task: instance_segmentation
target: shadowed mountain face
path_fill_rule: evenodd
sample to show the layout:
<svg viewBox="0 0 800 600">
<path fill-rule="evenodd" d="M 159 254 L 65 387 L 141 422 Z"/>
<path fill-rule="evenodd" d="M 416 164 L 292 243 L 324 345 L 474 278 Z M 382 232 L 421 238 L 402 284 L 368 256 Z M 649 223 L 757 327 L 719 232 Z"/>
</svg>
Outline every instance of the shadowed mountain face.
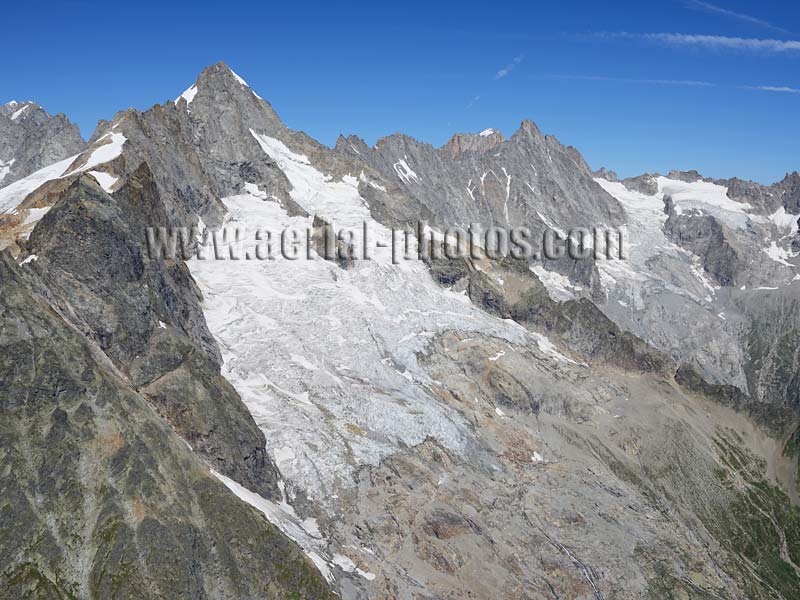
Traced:
<svg viewBox="0 0 800 600">
<path fill-rule="evenodd" d="M 33 102 L 21 103 L 13 101 L 0 107 L 0 186 L 6 186 L 42 168 L 79 153 L 86 147 L 86 142 L 82 139 L 78 127 L 70 122 L 63 114 L 52 116 L 48 114 L 39 106 Z"/>
<path fill-rule="evenodd" d="M 3 567 L 0 586 L 4 598 L 107 598 L 112 597 L 173 598 L 327 598 L 326 583 L 295 546 L 251 508 L 234 498 L 162 419 L 149 401 L 114 367 L 100 348 L 47 302 L 47 288 L 37 274 L 19 268 L 6 252 L 0 255 L 0 364 L 3 460 L 0 552 Z"/>
<path fill-rule="evenodd" d="M 283 124 L 270 105 L 224 64 L 211 66 L 174 102 L 116 114 L 75 157 L 0 188 L 0 328 L 3 424 L 5 521 L 16 525 L 0 531 L 0 570 L 14 597 L 136 597 L 325 598 L 334 591 L 344 598 L 629 598 L 656 597 L 793 598 L 800 594 L 800 516 L 797 504 L 798 329 L 797 174 L 769 187 L 737 181 L 705 181 L 695 172 L 645 176 L 620 182 L 611 172 L 591 173 L 580 154 L 526 121 L 508 140 L 495 130 L 457 135 L 439 150 L 398 133 L 370 147 L 353 135 L 328 148 Z M 346 257 L 324 260 L 324 225 L 360 230 L 365 222 L 377 241 L 388 242 L 390 230 L 422 220 L 438 230 L 475 223 L 544 231 L 598 226 L 624 229 L 630 242 L 629 260 L 492 260 L 484 256 L 393 263 L 388 249 L 377 247 L 370 261 Z M 147 227 L 197 226 L 190 248 L 230 250 L 210 232 L 221 227 L 308 228 L 315 233 L 309 261 L 166 259 L 146 252 Z"/>
</svg>

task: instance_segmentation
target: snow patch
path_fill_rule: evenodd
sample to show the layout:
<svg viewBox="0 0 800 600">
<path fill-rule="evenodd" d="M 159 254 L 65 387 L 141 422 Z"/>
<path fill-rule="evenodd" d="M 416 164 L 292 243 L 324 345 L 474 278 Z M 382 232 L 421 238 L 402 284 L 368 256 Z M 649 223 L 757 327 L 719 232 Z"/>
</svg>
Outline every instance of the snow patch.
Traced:
<svg viewBox="0 0 800 600">
<path fill-rule="evenodd" d="M 1 189 L 0 190 L 0 213 L 12 211 L 15 208 L 32 192 L 48 181 L 62 177 L 64 172 L 74 161 L 79 156 L 76 155 L 37 171 L 25 178 L 17 181 Z"/>
<path fill-rule="evenodd" d="M 491 128 L 487 128 L 478 134 L 482 137 L 486 137 L 491 136 L 494 132 L 495 134 L 495 130 Z"/>
<path fill-rule="evenodd" d="M 354 562 L 348 557 L 341 554 L 333 553 L 332 563 L 340 568 L 344 571 L 350 573 L 355 572 L 364 578 L 370 581 L 375 580 L 375 575 L 357 568 Z"/>
<path fill-rule="evenodd" d="M 698 181 L 689 183 L 660 176 L 656 178 L 659 193 L 671 198 L 677 215 L 679 215 L 688 210 L 694 209 L 703 211 L 713 215 L 730 226 L 742 229 L 746 227 L 750 216 L 745 212 L 753 207 L 749 203 L 736 202 L 727 196 L 727 187 L 704 181 Z"/>
<path fill-rule="evenodd" d="M 419 183 L 419 178 L 415 172 L 411 169 L 405 160 L 401 159 L 393 165 L 394 170 L 400 178 L 404 183 L 409 183 L 413 180 L 414 182 Z"/>
<path fill-rule="evenodd" d="M 25 104 L 11 115 L 11 121 L 16 120 L 26 112 L 30 107 L 30 105 L 26 104 Z"/>
<path fill-rule="evenodd" d="M 25 225 L 30 225 L 37 222 L 49 211 L 51 207 L 47 206 L 49 207 L 33 208 L 28 209 L 28 213 L 22 224 Z"/>
<path fill-rule="evenodd" d="M 93 176 L 97 180 L 100 185 L 107 193 L 111 193 L 113 187 L 119 180 L 119 178 L 109 174 L 101 171 L 97 171 L 93 170 L 88 173 Z"/>
<path fill-rule="evenodd" d="M 286 503 L 277 504 L 251 491 L 229 478 L 211 469 L 210 472 L 219 480 L 235 495 L 243 501 L 264 514 L 268 520 L 302 548 L 328 582 L 332 583 L 335 579 L 328 564 L 320 555 L 324 540 L 316 540 L 310 536 L 293 510 Z"/>
<path fill-rule="evenodd" d="M 786 250 L 778 246 L 775 241 L 772 241 L 769 247 L 761 250 L 774 261 L 785 266 L 794 267 L 787 259 L 795 257 Z"/>
<path fill-rule="evenodd" d="M 379 190 L 383 192 L 387 192 L 387 189 L 383 186 L 371 181 L 367 177 L 362 170 L 359 176 L 359 180 L 369 185 L 369 186 Z"/>
<path fill-rule="evenodd" d="M 580 364 L 558 352 L 558 351 L 552 341 L 546 336 L 532 331 L 532 335 L 535 339 L 540 350 L 546 354 L 551 356 L 562 362 L 568 363 L 574 365 Z"/>
<path fill-rule="evenodd" d="M 568 277 L 554 271 L 548 271 L 541 265 L 537 264 L 529 268 L 544 285 L 551 299 L 558 302 L 563 302 L 569 300 L 574 300 L 576 297 L 575 293 L 583 290 L 582 286 L 576 286 L 570 281 Z"/>
<path fill-rule="evenodd" d="M 557 226 L 549 219 L 544 215 L 541 212 L 537 211 L 537 215 L 544 224 L 550 229 L 558 233 L 562 238 L 566 239 L 567 233 L 562 229 Z M 532 192 L 533 188 L 529 186 Z"/>
<path fill-rule="evenodd" d="M 786 237 L 792 236 L 798 233 L 798 219 L 800 219 L 800 215 L 796 215 L 786 212 L 785 208 L 781 206 L 767 218 L 780 230 L 786 231 Z"/>
<path fill-rule="evenodd" d="M 10 172 L 13 165 L 15 163 L 15 159 L 12 159 L 8 162 L 0 161 L 0 181 L 1 183 Z"/>
<path fill-rule="evenodd" d="M 103 144 L 96 148 L 81 167 L 73 170 L 70 174 L 81 171 L 85 171 L 111 161 L 117 158 L 121 154 L 123 146 L 127 140 L 123 134 L 115 132 L 108 132 L 100 138 L 97 142 L 108 139 L 107 143 Z"/>
<path fill-rule="evenodd" d="M 488 361 L 494 362 L 498 360 L 503 356 L 505 355 L 505 351 L 500 350 L 495 356 L 491 357 L 489 357 Z"/>
<path fill-rule="evenodd" d="M 198 93 L 198 89 L 196 85 L 192 85 L 192 86 L 183 92 L 175 101 L 177 103 L 182 97 L 188 106 L 194 99 Z"/>
</svg>

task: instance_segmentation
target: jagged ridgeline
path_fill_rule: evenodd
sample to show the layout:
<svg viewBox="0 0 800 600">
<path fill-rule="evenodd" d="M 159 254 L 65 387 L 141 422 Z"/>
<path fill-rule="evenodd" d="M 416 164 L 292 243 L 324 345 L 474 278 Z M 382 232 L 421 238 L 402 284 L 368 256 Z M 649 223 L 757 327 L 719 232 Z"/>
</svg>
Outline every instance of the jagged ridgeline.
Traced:
<svg viewBox="0 0 800 600">
<path fill-rule="evenodd" d="M 497 130 L 457 134 L 440 149 L 397 133 L 370 146 L 356 136 L 340 137 L 333 149 L 285 126 L 271 106 L 223 63 L 207 68 L 178 99 L 102 121 L 87 143 L 64 116 L 51 117 L 33 102 L 0 107 L 0 461 L 0 597 L 7 598 L 785 598 L 800 598 L 800 518 L 798 499 L 800 174 L 769 186 L 739 180 L 713 181 L 691 171 L 619 180 L 612 171 L 592 172 L 579 153 L 526 121 L 507 139 Z M 393 261 L 391 228 L 413 230 L 423 220 L 438 232 L 457 227 L 527 227 L 535 237 L 594 227 L 625 233 L 628 258 L 494 259 L 485 254 Z M 231 260 L 227 230 L 308 230 L 310 246 L 299 260 Z M 154 227 L 190 230 L 188 256 L 149 252 L 147 240 Z M 329 236 L 342 228 L 368 232 L 376 246 L 369 261 L 359 258 L 356 245 Z"/>
</svg>

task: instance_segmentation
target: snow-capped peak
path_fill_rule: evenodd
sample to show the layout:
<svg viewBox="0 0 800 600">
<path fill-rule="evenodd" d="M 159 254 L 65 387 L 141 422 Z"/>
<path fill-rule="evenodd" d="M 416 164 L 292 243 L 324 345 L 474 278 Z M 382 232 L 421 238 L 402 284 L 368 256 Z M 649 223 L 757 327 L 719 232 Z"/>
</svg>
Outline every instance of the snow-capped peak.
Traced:
<svg viewBox="0 0 800 600">
<path fill-rule="evenodd" d="M 478 134 L 482 137 L 487 137 L 495 133 L 495 130 L 491 128 L 487 128 Z"/>
<path fill-rule="evenodd" d="M 220 62 L 215 65 L 204 70 L 200 75 L 196 83 L 191 86 L 175 99 L 176 105 L 182 97 L 188 106 L 194 100 L 200 87 L 204 87 L 204 81 L 206 81 L 206 77 L 217 77 L 219 73 L 227 72 L 242 86 L 246 88 L 258 98 L 261 99 L 252 89 L 245 80 L 224 63 Z"/>
<path fill-rule="evenodd" d="M 232 70 L 233 69 L 229 69 L 231 73 L 237 80 L 240 84 L 244 86 L 249 88 L 250 87 L 246 81 Z"/>
</svg>

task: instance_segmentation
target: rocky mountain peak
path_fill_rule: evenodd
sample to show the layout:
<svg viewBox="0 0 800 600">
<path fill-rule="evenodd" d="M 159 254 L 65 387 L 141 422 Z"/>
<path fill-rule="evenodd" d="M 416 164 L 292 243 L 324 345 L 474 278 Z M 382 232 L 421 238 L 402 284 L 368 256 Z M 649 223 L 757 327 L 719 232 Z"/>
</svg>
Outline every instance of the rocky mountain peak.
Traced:
<svg viewBox="0 0 800 600">
<path fill-rule="evenodd" d="M 524 119 L 518 129 L 511 138 L 526 137 L 544 138 L 544 136 L 536 124 L 531 119 Z"/>
<path fill-rule="evenodd" d="M 250 87 L 245 80 L 238 75 L 225 63 L 221 61 L 203 69 L 197 79 L 198 84 L 206 83 L 207 84 L 213 84 L 218 82 L 230 84 L 236 83 L 241 86 Z"/>
<path fill-rule="evenodd" d="M 618 182 L 618 176 L 616 172 L 612 170 L 608 170 L 603 166 L 593 173 L 594 177 L 604 179 L 608 181 L 614 182 Z"/>
<path fill-rule="evenodd" d="M 223 115 L 231 113 L 252 121 L 256 124 L 263 125 L 269 130 L 283 127 L 279 117 L 270 104 L 253 91 L 247 82 L 223 62 L 219 62 L 202 70 L 194 84 L 184 91 L 174 102 L 179 106 L 184 105 L 190 113 L 205 117 L 214 112 Z"/>
<path fill-rule="evenodd" d="M 469 133 L 457 133 L 439 150 L 446 154 L 451 158 L 457 158 L 466 152 L 483 153 L 488 151 L 496 147 L 505 140 L 502 133 L 494 129 L 488 128 L 477 134 Z"/>
<path fill-rule="evenodd" d="M 36 103 L 30 101 L 20 102 L 13 100 L 0 107 L 0 114 L 14 120 L 21 118 L 31 109 L 40 108 Z"/>
<path fill-rule="evenodd" d="M 348 154 L 354 151 L 358 155 L 362 155 L 369 152 L 369 147 L 363 139 L 356 135 L 343 136 L 341 133 L 338 137 L 334 148 L 338 151 L 344 152 Z"/>
<path fill-rule="evenodd" d="M 696 170 L 683 171 L 677 170 L 671 170 L 667 176 L 669 179 L 673 179 L 685 182 L 686 183 L 692 183 L 706 179 Z"/>
<path fill-rule="evenodd" d="M 778 191 L 783 205 L 786 211 L 793 214 L 800 212 L 800 173 L 795 171 L 786 175 L 783 180 L 775 185 Z"/>
<path fill-rule="evenodd" d="M 44 167 L 79 153 L 86 145 L 77 126 L 71 122 L 62 113 L 52 116 L 34 101 L 18 102 L 13 100 L 0 107 L 0 187 L 4 187 Z"/>
</svg>

